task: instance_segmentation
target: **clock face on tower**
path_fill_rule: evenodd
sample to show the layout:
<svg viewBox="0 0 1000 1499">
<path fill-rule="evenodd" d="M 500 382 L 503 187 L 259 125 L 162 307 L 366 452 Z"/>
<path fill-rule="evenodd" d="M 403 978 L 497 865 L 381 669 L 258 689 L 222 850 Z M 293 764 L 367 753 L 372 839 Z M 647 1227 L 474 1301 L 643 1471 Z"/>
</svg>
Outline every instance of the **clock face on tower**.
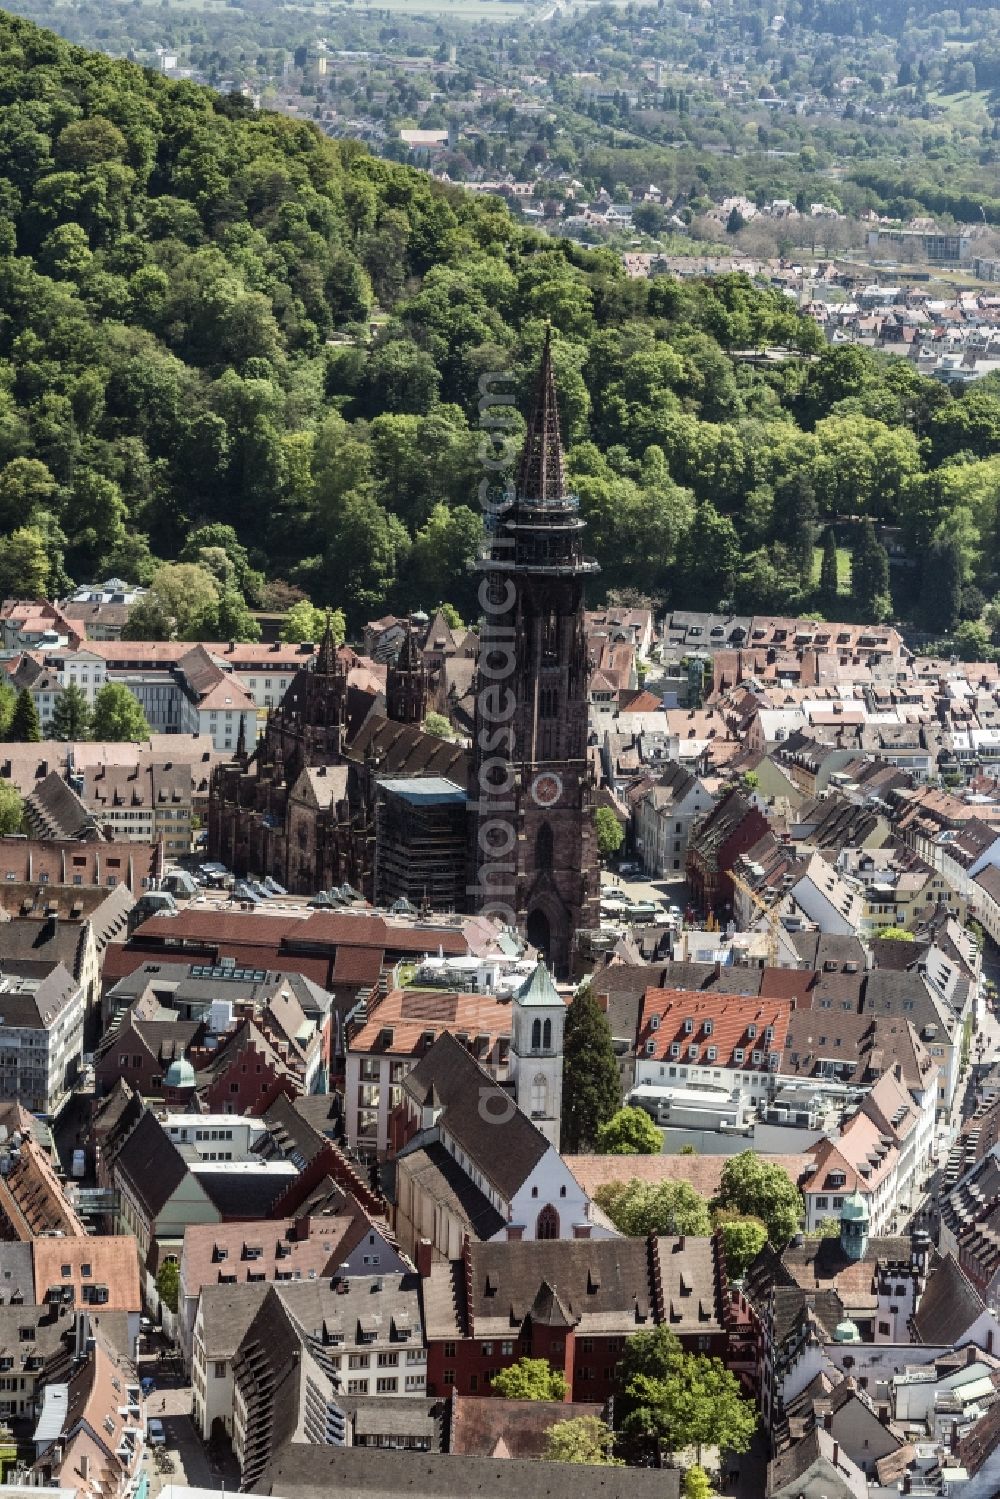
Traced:
<svg viewBox="0 0 1000 1499">
<path fill-rule="evenodd" d="M 554 806 L 562 796 L 563 790 L 563 784 L 562 779 L 558 773 L 550 771 L 544 771 L 535 776 L 530 788 L 531 795 L 537 805 L 546 808 Z"/>
</svg>

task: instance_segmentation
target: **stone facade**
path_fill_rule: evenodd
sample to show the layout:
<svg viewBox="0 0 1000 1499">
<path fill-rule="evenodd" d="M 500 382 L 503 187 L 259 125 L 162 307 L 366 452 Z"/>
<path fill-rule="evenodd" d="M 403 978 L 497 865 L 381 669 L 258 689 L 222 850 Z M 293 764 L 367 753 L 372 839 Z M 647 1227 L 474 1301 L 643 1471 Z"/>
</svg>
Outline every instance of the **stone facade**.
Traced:
<svg viewBox="0 0 1000 1499">
<path fill-rule="evenodd" d="M 514 923 L 561 974 L 569 969 L 575 931 L 598 926 L 599 878 L 593 818 L 593 784 L 587 758 L 589 661 L 584 619 L 584 581 L 598 566 L 583 555 L 578 500 L 566 491 L 551 354 L 547 339 L 516 485 L 516 498 L 494 515 L 490 548 L 480 564 L 483 617 L 477 693 L 473 803 L 479 805 L 475 841 L 476 899 L 481 908 Z"/>
</svg>

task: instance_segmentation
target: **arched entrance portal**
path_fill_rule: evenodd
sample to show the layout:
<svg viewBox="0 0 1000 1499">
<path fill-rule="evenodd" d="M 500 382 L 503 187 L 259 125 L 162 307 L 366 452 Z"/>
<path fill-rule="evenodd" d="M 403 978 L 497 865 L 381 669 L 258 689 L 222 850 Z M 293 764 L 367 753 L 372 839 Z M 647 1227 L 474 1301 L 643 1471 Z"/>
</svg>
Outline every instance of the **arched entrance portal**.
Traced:
<svg viewBox="0 0 1000 1499">
<path fill-rule="evenodd" d="M 528 915 L 526 929 L 526 934 L 528 942 L 537 949 L 548 962 L 550 958 L 551 936 L 550 924 L 545 912 L 538 908 L 534 908 Z"/>
</svg>

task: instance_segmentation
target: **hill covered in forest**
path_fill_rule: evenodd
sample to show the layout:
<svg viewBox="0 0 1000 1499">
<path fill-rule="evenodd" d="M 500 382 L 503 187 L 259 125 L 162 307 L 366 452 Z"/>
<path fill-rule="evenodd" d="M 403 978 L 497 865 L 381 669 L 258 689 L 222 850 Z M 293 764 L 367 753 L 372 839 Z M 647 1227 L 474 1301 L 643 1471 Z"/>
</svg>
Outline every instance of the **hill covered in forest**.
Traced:
<svg viewBox="0 0 1000 1499">
<path fill-rule="evenodd" d="M 525 401 L 547 322 L 552 325 L 570 469 L 608 589 L 630 589 L 697 608 L 730 599 L 742 608 L 851 607 L 817 591 L 813 548 L 830 520 L 849 541 L 856 516 L 899 525 L 912 560 L 956 581 L 948 596 L 974 613 L 995 590 L 1000 554 L 1000 398 L 984 385 L 959 399 L 906 364 L 824 345 L 819 330 L 780 293 L 731 276 L 710 282 L 628 280 L 617 257 L 553 242 L 514 224 L 500 201 L 471 197 L 284 117 L 75 48 L 28 23 L 0 15 L 0 590 L 57 593 L 74 580 L 111 572 L 148 580 L 160 561 L 230 554 L 229 585 L 256 604 L 294 583 L 318 603 L 344 606 L 353 626 L 373 612 L 446 601 L 475 612 L 465 565 L 480 543 L 480 376 L 508 370 Z M 879 568 L 859 568 L 854 607 L 880 613 L 890 609 Z M 809 355 L 761 370 L 729 353 L 777 343 Z M 236 608 L 218 626 L 237 633 L 243 622 Z"/>
</svg>

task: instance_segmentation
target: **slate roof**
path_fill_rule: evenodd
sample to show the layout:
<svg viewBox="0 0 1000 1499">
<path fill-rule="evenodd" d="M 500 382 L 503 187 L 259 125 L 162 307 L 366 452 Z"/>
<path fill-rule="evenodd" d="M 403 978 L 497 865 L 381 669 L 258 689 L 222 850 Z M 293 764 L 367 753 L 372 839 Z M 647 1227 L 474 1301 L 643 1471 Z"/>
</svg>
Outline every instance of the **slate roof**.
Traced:
<svg viewBox="0 0 1000 1499">
<path fill-rule="evenodd" d="M 924 1344 L 954 1345 L 960 1342 L 971 1326 L 985 1310 L 985 1303 L 949 1251 L 932 1269 L 912 1322 L 915 1339 Z"/>
<path fill-rule="evenodd" d="M 622 1499 L 622 1470 L 599 1466 L 545 1463 L 543 1473 L 534 1460 L 411 1453 L 362 1447 L 343 1448 L 290 1442 L 275 1453 L 257 1486 L 258 1493 L 292 1499 L 378 1499 L 458 1499 L 510 1499 L 511 1495 L 542 1496 L 546 1499 Z M 626 1488 L 631 1499 L 680 1499 L 680 1469 L 651 1469 L 629 1468 Z"/>
<path fill-rule="evenodd" d="M 505 1226 L 506 1219 L 491 1203 L 449 1153 L 439 1142 L 431 1142 L 425 1147 L 403 1152 L 396 1160 L 397 1181 L 400 1176 L 406 1176 L 422 1194 L 450 1212 L 465 1225 L 468 1232 L 478 1239 L 491 1239 Z"/>
<path fill-rule="evenodd" d="M 101 835 L 94 816 L 77 793 L 72 789 L 58 772 L 52 771 L 36 785 L 25 799 L 25 810 L 28 823 L 35 835 L 46 840 L 97 841 Z"/>
<path fill-rule="evenodd" d="M 440 1122 L 503 1197 L 509 1200 L 551 1147 L 542 1132 L 518 1109 L 509 1110 L 509 1094 L 474 1060 L 464 1046 L 445 1031 L 408 1073 L 402 1085 L 407 1095 L 421 1106 L 432 1104 L 444 1112 Z M 497 1102 L 491 1111 L 489 1100 L 494 1094 Z"/>
<path fill-rule="evenodd" d="M 188 1165 L 151 1110 L 145 1110 L 136 1126 L 128 1137 L 115 1160 L 114 1173 L 127 1179 L 131 1190 L 152 1220 L 158 1216 L 188 1174 Z"/>
</svg>

